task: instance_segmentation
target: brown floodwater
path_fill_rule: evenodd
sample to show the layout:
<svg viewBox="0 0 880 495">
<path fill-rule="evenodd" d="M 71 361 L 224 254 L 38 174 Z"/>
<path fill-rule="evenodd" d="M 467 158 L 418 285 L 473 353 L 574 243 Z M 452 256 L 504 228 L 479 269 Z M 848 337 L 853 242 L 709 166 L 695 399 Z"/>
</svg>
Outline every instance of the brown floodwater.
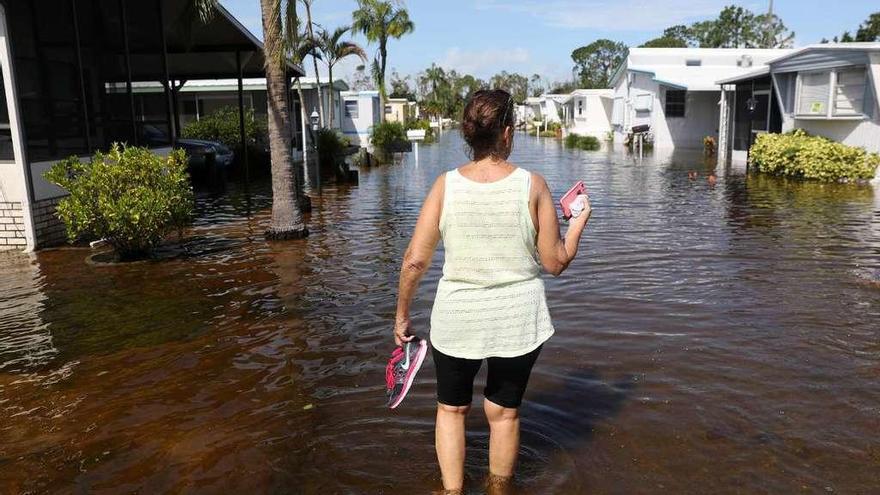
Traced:
<svg viewBox="0 0 880 495">
<path fill-rule="evenodd" d="M 358 186 L 327 185 L 313 193 L 312 235 L 304 241 L 267 243 L 262 236 L 269 214 L 268 181 L 255 179 L 249 193 L 236 181 L 198 193 L 197 220 L 180 245 L 164 251 L 157 261 L 117 265 L 87 264 L 88 250 L 70 248 L 0 255 L 0 493 L 193 493 L 418 494 L 440 487 L 433 449 L 434 379 L 430 358 L 400 410 L 384 408 L 384 362 L 391 349 L 398 265 L 424 195 L 437 175 L 465 160 L 461 138 L 450 133 L 395 165 L 362 170 Z M 546 494 L 745 493 L 879 493 L 880 482 L 880 199 L 871 186 L 823 185 L 727 172 L 711 186 L 700 154 L 648 155 L 641 163 L 620 152 L 568 151 L 554 141 L 519 135 L 513 161 L 543 173 L 557 195 L 581 177 L 588 185 L 596 208 L 579 257 L 561 278 L 546 277 L 548 298 L 557 331 L 537 363 L 524 405 L 518 492 Z M 477 493 L 487 465 L 487 427 L 477 400 L 469 421 L 467 474 L 470 488 Z M 417 328 L 424 336 L 442 259 L 440 251 L 420 290 L 413 309 Z"/>
</svg>

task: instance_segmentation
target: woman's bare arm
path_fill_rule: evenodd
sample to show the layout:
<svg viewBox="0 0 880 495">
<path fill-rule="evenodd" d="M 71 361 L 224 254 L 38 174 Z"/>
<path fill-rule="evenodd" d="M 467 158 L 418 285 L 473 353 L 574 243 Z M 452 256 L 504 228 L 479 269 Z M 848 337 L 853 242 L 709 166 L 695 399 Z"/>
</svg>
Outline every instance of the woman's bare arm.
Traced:
<svg viewBox="0 0 880 495">
<path fill-rule="evenodd" d="M 413 339 L 409 331 L 410 322 L 409 317 L 410 305 L 420 280 L 429 267 L 440 238 L 439 222 L 442 211 L 444 194 L 445 174 L 436 180 L 423 205 L 413 233 L 412 238 L 403 258 L 400 275 L 395 327 L 395 341 L 398 346 Z"/>
<path fill-rule="evenodd" d="M 537 223 L 538 237 L 537 248 L 542 265 L 547 272 L 557 276 L 561 274 L 575 257 L 578 251 L 579 240 L 591 214 L 591 208 L 588 201 L 583 211 L 578 217 L 570 220 L 568 229 L 564 237 L 560 239 L 558 218 L 551 191 L 543 178 L 537 174 L 533 174 L 533 189 L 536 193 L 535 201 L 537 206 Z"/>
</svg>

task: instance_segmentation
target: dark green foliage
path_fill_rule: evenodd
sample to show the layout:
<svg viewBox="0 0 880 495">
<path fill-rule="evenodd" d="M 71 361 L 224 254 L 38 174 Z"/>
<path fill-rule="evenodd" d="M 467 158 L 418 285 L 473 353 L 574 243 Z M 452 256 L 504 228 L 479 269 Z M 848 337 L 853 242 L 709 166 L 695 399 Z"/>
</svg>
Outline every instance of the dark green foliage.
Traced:
<svg viewBox="0 0 880 495">
<path fill-rule="evenodd" d="M 215 112 L 203 117 L 199 120 L 191 122 L 182 129 L 182 137 L 186 138 L 197 139 L 219 142 L 233 149 L 240 150 L 239 115 L 237 106 L 227 106 L 219 109 Z M 267 129 L 267 121 L 263 119 L 256 119 L 252 108 L 245 108 L 245 134 L 249 147 L 266 141 Z"/>
<path fill-rule="evenodd" d="M 378 150 L 391 151 L 402 144 L 407 143 L 406 131 L 403 125 L 398 122 L 385 122 L 374 125 L 370 136 L 373 147 Z"/>
<path fill-rule="evenodd" d="M 614 70 L 622 63 L 628 52 L 626 44 L 606 39 L 599 39 L 588 45 L 575 49 L 571 55 L 572 59 L 579 74 L 581 87 L 586 88 L 607 88 L 610 84 L 610 80 Z"/>
<path fill-rule="evenodd" d="M 58 217 L 65 223 L 70 242 L 82 239 L 106 239 L 121 259 L 133 259 L 147 256 L 169 233 L 186 225 L 190 221 L 193 205 L 193 195 L 187 171 L 187 160 L 183 150 L 176 150 L 164 158 L 145 148 L 124 146 L 116 144 L 106 153 L 97 152 L 89 162 L 82 162 L 75 156 L 56 163 L 45 175 L 47 179 L 70 192 L 69 196 L 61 200 L 57 209 Z"/>
<path fill-rule="evenodd" d="M 575 134 L 569 134 L 565 139 L 565 146 L 569 148 L 575 148 L 592 151 L 599 150 L 600 148 L 600 144 L 598 138 L 591 136 L 586 136 Z"/>
<path fill-rule="evenodd" d="M 347 170 L 344 160 L 347 149 L 349 145 L 348 139 L 341 135 L 338 131 L 326 128 L 320 128 L 316 133 L 316 140 L 318 155 L 319 166 L 322 171 L 332 171 L 337 175 L 344 175 Z"/>
</svg>

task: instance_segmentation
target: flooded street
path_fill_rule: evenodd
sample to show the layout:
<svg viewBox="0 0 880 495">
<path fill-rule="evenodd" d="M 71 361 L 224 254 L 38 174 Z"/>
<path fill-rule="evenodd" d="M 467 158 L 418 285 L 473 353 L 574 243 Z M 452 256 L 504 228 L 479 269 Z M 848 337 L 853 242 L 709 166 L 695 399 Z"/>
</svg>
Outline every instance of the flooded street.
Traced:
<svg viewBox="0 0 880 495">
<path fill-rule="evenodd" d="M 27 254 L 0 252 L 0 493 L 213 493 L 396 494 L 427 493 L 440 487 L 433 447 L 434 379 L 430 357 L 400 410 L 384 407 L 384 364 L 391 349 L 398 266 L 425 195 L 438 174 L 465 161 L 465 145 L 454 131 L 395 165 L 362 170 L 359 186 L 327 186 L 312 195 L 311 236 L 303 241 L 268 243 L 261 238 L 269 216 L 269 182 L 254 184 L 249 194 L 234 182 L 222 193 L 198 195 L 197 220 L 179 248 L 158 261 L 119 265 L 87 264 L 90 250 L 66 248 Z M 827 185 L 729 173 L 710 186 L 701 154 L 649 155 L 640 163 L 624 153 L 569 151 L 557 142 L 518 134 L 512 162 L 544 174 L 557 197 L 579 178 L 588 185 L 595 209 L 578 257 L 561 278 L 546 277 L 548 300 L 556 329 L 536 365 L 523 408 L 523 444 L 517 483 L 522 493 L 598 494 L 665 493 L 878 493 L 880 487 L 880 197 L 870 186 Z M 486 473 L 488 430 L 476 394 L 469 424 L 468 483 L 475 493 Z M 416 327 L 424 337 L 443 257 L 440 249 L 413 306 Z"/>
</svg>

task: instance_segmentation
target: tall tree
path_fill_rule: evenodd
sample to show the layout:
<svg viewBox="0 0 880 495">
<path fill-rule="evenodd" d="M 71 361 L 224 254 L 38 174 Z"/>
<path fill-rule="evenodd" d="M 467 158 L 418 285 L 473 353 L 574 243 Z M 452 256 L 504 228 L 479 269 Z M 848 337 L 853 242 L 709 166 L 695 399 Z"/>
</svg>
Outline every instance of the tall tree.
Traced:
<svg viewBox="0 0 880 495">
<path fill-rule="evenodd" d="M 520 103 L 524 102 L 528 95 L 528 90 L 529 82 L 528 78 L 522 75 L 505 71 L 501 72 L 491 77 L 489 83 L 493 89 L 503 89 L 511 93 L 515 102 Z"/>
<path fill-rule="evenodd" d="M 309 234 L 300 208 L 297 176 L 293 171 L 290 146 L 291 129 L 288 108 L 288 81 L 286 75 L 285 39 L 283 29 L 283 18 L 293 18 L 293 27 L 295 31 L 295 9 L 284 8 L 282 0 L 260 0 L 263 30 L 268 109 L 268 133 L 270 150 L 273 197 L 271 222 L 265 237 L 272 239 L 303 238 Z"/>
<path fill-rule="evenodd" d="M 367 58 L 366 54 L 363 49 L 356 43 L 349 41 L 342 41 L 342 37 L 351 29 L 347 26 L 343 26 L 336 29 L 331 33 L 323 29 L 319 32 L 316 42 L 317 46 L 323 54 L 323 59 L 328 68 L 329 86 L 329 126 L 332 127 L 334 119 L 333 82 L 333 67 L 340 61 L 347 57 L 358 56 L 364 63 Z"/>
<path fill-rule="evenodd" d="M 608 88 L 614 70 L 623 62 L 628 50 L 626 44 L 606 39 L 600 39 L 588 45 L 575 49 L 571 55 L 579 75 L 581 85 L 585 88 Z"/>
<path fill-rule="evenodd" d="M 317 50 L 312 53 L 313 66 L 315 74 L 317 97 L 318 95 L 318 104 L 319 120 L 321 127 L 325 127 L 324 104 L 320 79 L 320 75 L 318 69 L 318 52 Z M 306 30 L 309 37 L 313 40 L 317 40 L 314 30 L 314 26 L 311 11 L 312 4 L 314 0 L 300 0 L 305 7 L 307 16 L 307 23 Z"/>
<path fill-rule="evenodd" d="M 855 38 L 855 41 L 862 42 L 875 42 L 880 41 L 880 10 L 878 12 L 871 14 L 865 22 L 861 24 L 857 31 Z"/>
<path fill-rule="evenodd" d="M 300 207 L 300 190 L 297 177 L 293 170 L 290 146 L 291 129 L 288 108 L 288 81 L 286 75 L 286 67 L 290 40 L 295 39 L 298 22 L 295 5 L 290 5 L 296 0 L 260 0 L 264 45 L 264 57 L 267 87 L 268 113 L 268 133 L 270 152 L 272 188 L 273 192 L 271 222 L 265 234 L 267 239 L 279 240 L 305 238 L 309 233 Z M 191 0 L 203 21 L 210 19 L 216 11 L 218 0 Z"/>
<path fill-rule="evenodd" d="M 686 48 L 688 45 L 684 39 L 673 37 L 662 36 L 650 40 L 639 46 L 641 47 L 646 48 Z"/>
<path fill-rule="evenodd" d="M 391 89 L 390 98 L 405 98 L 408 100 L 415 100 L 415 93 L 409 84 L 410 78 L 409 76 L 401 77 L 396 71 L 392 71 L 390 81 Z"/>
<path fill-rule="evenodd" d="M 367 75 L 365 65 L 360 65 L 356 67 L 355 72 L 350 75 L 348 83 L 349 87 L 354 91 L 359 91 L 371 89 L 373 88 L 370 76 Z"/>
<path fill-rule="evenodd" d="M 295 65 L 302 67 L 307 55 L 315 56 L 318 49 L 314 39 L 308 36 L 301 28 L 299 20 L 296 15 L 296 0 L 287 2 L 287 9 L 285 29 L 285 36 L 286 50 L 289 61 Z M 300 77 L 296 77 L 296 90 L 300 105 L 300 119 L 302 123 L 303 155 L 304 162 L 308 162 L 308 147 L 306 135 L 307 111 Z"/>
<path fill-rule="evenodd" d="M 373 63 L 373 70 L 380 95 L 380 108 L 384 108 L 386 97 L 385 76 L 388 56 L 387 49 L 387 43 L 390 38 L 398 39 L 414 30 L 414 24 L 411 20 L 406 9 L 401 6 L 396 6 L 389 1 L 377 0 L 358 0 L 358 9 L 353 12 L 353 29 L 364 34 L 369 42 L 378 44 L 378 51 L 377 56 Z M 385 119 L 385 112 L 380 112 L 382 123 Z"/>
</svg>

